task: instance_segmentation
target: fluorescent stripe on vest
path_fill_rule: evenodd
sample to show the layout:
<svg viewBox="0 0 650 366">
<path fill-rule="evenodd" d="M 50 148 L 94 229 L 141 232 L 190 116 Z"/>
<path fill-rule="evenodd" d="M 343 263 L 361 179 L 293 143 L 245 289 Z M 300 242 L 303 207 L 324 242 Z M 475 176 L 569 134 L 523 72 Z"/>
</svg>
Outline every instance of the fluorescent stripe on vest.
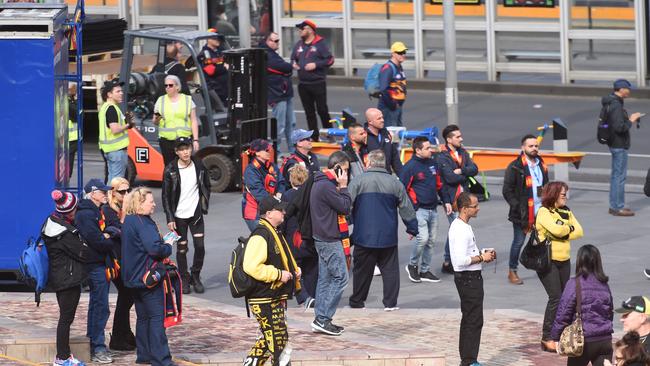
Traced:
<svg viewBox="0 0 650 366">
<path fill-rule="evenodd" d="M 168 95 L 162 96 L 160 98 L 160 113 L 163 118 L 160 123 L 159 130 L 159 137 L 169 140 L 175 140 L 180 137 L 191 137 L 192 133 L 190 120 L 191 106 L 191 97 L 181 93 L 178 102 L 174 104 L 171 100 Z"/>
<path fill-rule="evenodd" d="M 112 103 L 107 102 L 102 105 L 98 114 L 99 124 L 99 148 L 105 153 L 117 151 L 128 147 L 129 143 L 129 137 L 126 131 L 115 134 L 114 135 L 106 123 L 106 112 L 110 106 L 114 106 L 118 115 L 118 123 L 121 127 L 125 125 L 125 120 L 118 106 Z"/>
<path fill-rule="evenodd" d="M 69 142 L 75 141 L 78 140 L 78 132 L 77 123 L 72 122 L 72 120 L 68 120 L 68 138 Z"/>
</svg>

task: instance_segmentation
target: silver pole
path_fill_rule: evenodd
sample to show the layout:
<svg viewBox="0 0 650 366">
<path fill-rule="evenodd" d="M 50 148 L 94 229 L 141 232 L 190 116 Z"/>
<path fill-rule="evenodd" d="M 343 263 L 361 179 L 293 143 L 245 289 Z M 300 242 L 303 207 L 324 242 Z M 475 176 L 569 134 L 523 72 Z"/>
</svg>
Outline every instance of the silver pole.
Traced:
<svg viewBox="0 0 650 366">
<path fill-rule="evenodd" d="M 239 36 L 240 41 L 239 48 L 250 48 L 251 46 L 250 18 L 250 9 L 249 0 L 238 0 Z"/>
<path fill-rule="evenodd" d="M 458 108 L 458 93 L 456 63 L 456 38 L 455 25 L 454 0 L 443 0 L 443 22 L 444 34 L 445 56 L 445 72 L 446 76 L 445 99 L 447 107 L 447 123 L 459 125 Z"/>
</svg>

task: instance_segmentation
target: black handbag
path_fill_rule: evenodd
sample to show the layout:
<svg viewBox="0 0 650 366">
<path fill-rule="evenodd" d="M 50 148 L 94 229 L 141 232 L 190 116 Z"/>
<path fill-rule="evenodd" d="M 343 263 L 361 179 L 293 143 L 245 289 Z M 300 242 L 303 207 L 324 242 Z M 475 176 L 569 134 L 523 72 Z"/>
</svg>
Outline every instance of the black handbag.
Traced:
<svg viewBox="0 0 650 366">
<path fill-rule="evenodd" d="M 536 229 L 533 225 L 528 242 L 527 242 L 522 251 L 519 259 L 521 264 L 526 268 L 541 273 L 546 273 L 551 267 L 551 241 L 547 238 L 543 241 L 539 240 L 538 234 Z"/>
</svg>

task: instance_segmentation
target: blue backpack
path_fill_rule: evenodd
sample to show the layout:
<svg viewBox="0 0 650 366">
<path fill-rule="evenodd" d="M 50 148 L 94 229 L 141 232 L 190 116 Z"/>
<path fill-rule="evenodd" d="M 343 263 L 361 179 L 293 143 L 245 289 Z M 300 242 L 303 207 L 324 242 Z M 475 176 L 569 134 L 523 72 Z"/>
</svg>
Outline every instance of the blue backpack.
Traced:
<svg viewBox="0 0 650 366">
<path fill-rule="evenodd" d="M 27 243 L 27 247 L 22 253 L 19 259 L 20 281 L 24 283 L 35 290 L 35 302 L 40 306 L 40 295 L 44 290 L 48 282 L 49 260 L 47 249 L 40 235 L 38 239 L 30 238 Z"/>
<path fill-rule="evenodd" d="M 370 68 L 364 80 L 364 88 L 367 93 L 371 97 L 379 98 L 381 92 L 379 84 L 380 84 L 379 79 L 380 73 L 384 64 L 376 63 Z M 396 68 L 392 62 L 386 62 L 391 66 L 393 73 L 397 72 Z"/>
</svg>

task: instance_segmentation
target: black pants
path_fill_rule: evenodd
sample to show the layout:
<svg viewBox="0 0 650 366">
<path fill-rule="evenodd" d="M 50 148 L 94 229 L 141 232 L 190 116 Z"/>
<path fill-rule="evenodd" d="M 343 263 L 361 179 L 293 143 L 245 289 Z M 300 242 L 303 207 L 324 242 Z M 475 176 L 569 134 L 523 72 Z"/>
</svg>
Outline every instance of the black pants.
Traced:
<svg viewBox="0 0 650 366">
<path fill-rule="evenodd" d="M 330 117 L 327 104 L 327 97 L 326 82 L 324 82 L 313 84 L 308 84 L 300 83 L 298 86 L 298 91 L 305 113 L 309 130 L 313 130 L 316 131 L 314 139 L 318 140 L 318 128 L 316 114 L 317 113 L 320 118 L 323 128 L 330 128 Z"/>
<path fill-rule="evenodd" d="M 260 326 L 261 335 L 251 349 L 243 364 L 252 366 L 265 364 L 268 359 L 272 356 L 272 365 L 275 366 L 279 365 L 280 357 L 287 344 L 289 339 L 285 315 L 286 300 L 275 299 L 271 300 L 255 301 L 258 299 L 250 299 L 249 301 L 251 310 Z"/>
<path fill-rule="evenodd" d="M 76 141 L 71 141 L 69 142 L 69 146 L 68 153 L 69 151 L 68 160 L 69 177 L 72 177 L 76 154 L 77 154 L 78 146 L 78 141 L 74 140 Z"/>
<path fill-rule="evenodd" d="M 112 281 L 118 291 L 118 295 L 114 315 L 111 339 L 111 345 L 115 342 L 122 343 L 133 343 L 135 340 L 134 335 L 131 329 L 130 320 L 130 311 L 134 304 L 133 290 L 124 286 L 122 279 L 122 276 Z"/>
<path fill-rule="evenodd" d="M 612 342 L 611 338 L 606 340 L 591 342 L 585 342 L 583 353 L 580 357 L 568 357 L 567 362 L 567 366 L 586 366 L 591 362 L 591 366 L 603 366 L 605 359 L 611 360 L 613 353 Z"/>
<path fill-rule="evenodd" d="M 400 284 L 398 253 L 397 246 L 386 248 L 368 248 L 355 245 L 353 255 L 353 293 L 349 300 L 350 307 L 363 307 L 367 298 L 373 277 L 375 264 L 381 271 L 383 283 L 383 305 L 386 307 L 396 307 Z"/>
<path fill-rule="evenodd" d="M 76 286 L 63 290 L 57 291 L 56 295 L 60 313 L 57 328 L 57 337 L 56 341 L 57 353 L 56 357 L 59 359 L 64 360 L 70 357 L 70 347 L 69 343 L 70 333 L 70 327 L 74 320 L 81 293 L 81 286 Z"/>
<path fill-rule="evenodd" d="M 302 291 L 295 296 L 299 304 L 302 304 L 306 299 L 310 297 L 315 299 L 319 268 L 318 267 L 318 256 L 313 257 L 304 257 L 296 260 L 298 265 L 302 270 L 301 283 Z"/>
<path fill-rule="evenodd" d="M 159 143 L 160 151 L 163 157 L 165 167 L 172 161 L 176 158 L 175 149 L 175 140 L 168 140 L 163 138 L 159 138 Z"/>
<path fill-rule="evenodd" d="M 543 274 L 537 273 L 548 295 L 548 300 L 544 316 L 542 336 L 542 340 L 550 340 L 550 334 L 559 304 L 561 296 L 567 282 L 570 277 L 570 260 L 565 261 L 552 261 L 551 268 L 548 272 Z"/>
<path fill-rule="evenodd" d="M 460 299 L 462 317 L 460 326 L 459 345 L 459 352 L 461 360 L 461 366 L 467 366 L 477 361 L 479 351 L 483 321 L 483 305 L 484 293 L 482 276 L 480 271 L 465 271 L 454 273 L 454 280 Z"/>
<path fill-rule="evenodd" d="M 204 220 L 199 203 L 193 217 L 185 219 L 175 218 L 176 230 L 180 237 L 177 247 L 176 257 L 179 272 L 183 278 L 184 281 L 189 279 L 187 255 L 188 249 L 188 228 L 192 235 L 194 248 L 193 264 L 192 262 L 191 272 L 198 274 L 201 272 L 203 266 L 205 254 L 204 237 Z"/>
</svg>

